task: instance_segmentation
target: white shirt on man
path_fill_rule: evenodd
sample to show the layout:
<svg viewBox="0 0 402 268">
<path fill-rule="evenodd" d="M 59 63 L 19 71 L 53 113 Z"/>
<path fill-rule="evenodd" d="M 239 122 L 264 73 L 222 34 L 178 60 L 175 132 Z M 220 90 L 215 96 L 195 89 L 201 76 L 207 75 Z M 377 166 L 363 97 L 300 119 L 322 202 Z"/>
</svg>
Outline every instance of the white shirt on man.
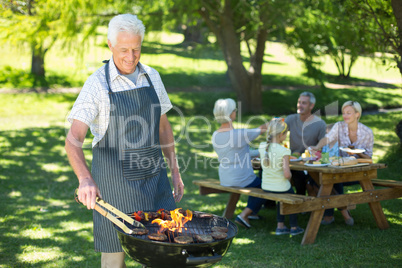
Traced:
<svg viewBox="0 0 402 268">
<path fill-rule="evenodd" d="M 88 78 L 83 87 L 67 119 L 71 123 L 76 119 L 88 125 L 94 137 L 92 144 L 92 148 L 102 139 L 106 132 L 109 124 L 110 104 L 106 79 L 105 74 L 105 65 L 103 65 Z M 139 72 L 136 85 L 126 77 L 120 74 L 115 65 L 112 57 L 109 62 L 110 82 L 112 92 L 116 92 L 149 86 L 148 80 L 146 79 L 145 72 L 149 76 L 161 104 L 161 115 L 167 113 L 172 107 L 171 103 L 163 83 L 159 74 L 156 70 L 144 64 L 138 63 L 137 68 L 139 67 Z"/>
</svg>

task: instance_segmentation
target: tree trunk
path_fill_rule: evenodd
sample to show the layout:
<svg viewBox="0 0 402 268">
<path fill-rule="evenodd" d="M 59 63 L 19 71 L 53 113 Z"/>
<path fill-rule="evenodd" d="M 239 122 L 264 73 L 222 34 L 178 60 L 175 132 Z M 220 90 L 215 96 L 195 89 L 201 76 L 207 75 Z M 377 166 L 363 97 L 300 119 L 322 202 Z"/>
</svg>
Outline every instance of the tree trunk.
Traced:
<svg viewBox="0 0 402 268">
<path fill-rule="evenodd" d="M 396 44 L 397 48 L 396 51 L 399 55 L 399 57 L 395 57 L 397 65 L 398 68 L 402 76 L 402 0 L 391 0 L 391 3 L 393 11 L 397 23 L 398 35 L 399 39 L 399 44 Z"/>
<path fill-rule="evenodd" d="M 31 73 L 38 77 L 43 78 L 45 78 L 44 59 L 46 51 L 41 47 L 38 48 L 35 44 L 33 45 L 32 46 L 32 56 L 31 69 Z"/>
<path fill-rule="evenodd" d="M 238 111 L 242 113 L 260 113 L 262 110 L 262 99 L 261 88 L 262 80 L 261 73 L 262 59 L 260 53 L 255 59 L 255 61 L 250 63 L 250 71 L 246 70 L 243 64 L 243 60 L 241 54 L 241 44 L 234 27 L 233 22 L 233 15 L 230 1 L 226 0 L 223 11 L 220 15 L 220 20 L 218 25 L 209 19 L 209 13 L 204 10 L 199 11 L 204 20 L 208 26 L 215 35 L 223 52 L 228 69 L 228 75 L 232 85 L 237 95 L 238 100 L 241 104 L 241 109 Z M 265 49 L 266 36 L 265 36 L 263 49 Z"/>
<path fill-rule="evenodd" d="M 268 31 L 264 27 L 260 27 L 257 36 L 257 41 L 256 50 L 254 55 L 250 55 L 250 66 L 249 73 L 251 77 L 251 84 L 249 92 L 248 90 L 249 95 L 250 103 L 249 111 L 254 114 L 262 113 L 262 67 L 264 59 L 265 52 L 266 42 L 268 35 Z"/>
<path fill-rule="evenodd" d="M 203 44 L 207 44 L 208 42 L 208 32 L 209 31 L 205 30 L 205 27 L 202 23 L 202 21 L 197 21 L 197 25 L 187 26 L 183 32 L 184 37 L 183 44 L 186 45 L 194 43 Z"/>
</svg>

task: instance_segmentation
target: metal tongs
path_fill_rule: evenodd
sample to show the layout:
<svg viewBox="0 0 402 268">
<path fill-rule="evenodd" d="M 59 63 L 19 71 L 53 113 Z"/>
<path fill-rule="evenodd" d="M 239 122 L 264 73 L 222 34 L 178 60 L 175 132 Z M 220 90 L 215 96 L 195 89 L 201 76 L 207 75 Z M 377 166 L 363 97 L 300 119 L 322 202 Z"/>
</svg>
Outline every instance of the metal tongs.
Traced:
<svg viewBox="0 0 402 268">
<path fill-rule="evenodd" d="M 138 221 L 135 220 L 126 214 L 122 212 L 105 201 L 99 197 L 97 197 L 96 200 L 95 208 L 94 209 L 100 213 L 100 214 L 108 219 L 123 230 L 124 232 L 128 234 L 132 234 L 133 232 L 134 231 L 127 226 L 121 221 L 104 209 L 106 209 L 120 217 L 125 221 L 132 225 L 132 226 L 145 229 L 146 228 L 143 224 Z M 78 203 L 82 203 L 78 200 L 78 187 L 75 192 L 75 199 Z"/>
</svg>

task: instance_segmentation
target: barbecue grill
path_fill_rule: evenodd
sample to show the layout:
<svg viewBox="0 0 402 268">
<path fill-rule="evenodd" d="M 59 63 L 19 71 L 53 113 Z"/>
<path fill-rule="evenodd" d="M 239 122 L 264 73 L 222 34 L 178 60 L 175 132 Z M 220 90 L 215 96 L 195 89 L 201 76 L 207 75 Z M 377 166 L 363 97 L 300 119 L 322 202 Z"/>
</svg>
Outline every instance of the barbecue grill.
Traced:
<svg viewBox="0 0 402 268">
<path fill-rule="evenodd" d="M 127 255 L 145 267 L 207 267 L 221 260 L 228 250 L 238 230 L 236 225 L 225 218 L 214 215 L 208 218 L 203 218 L 196 215 L 202 215 L 196 212 L 192 220 L 185 223 L 181 233 L 166 231 L 165 233 L 168 238 L 165 242 L 154 241 L 149 239 L 147 235 L 138 235 L 128 234 L 116 225 L 114 225 L 123 249 Z M 174 237 L 182 235 L 190 236 L 207 234 L 211 234 L 213 226 L 225 227 L 228 229 L 227 236 L 224 240 L 214 240 L 211 242 L 198 242 L 195 238 L 193 243 L 187 244 L 178 244 L 173 241 Z M 149 233 L 157 233 L 160 227 L 157 223 L 150 223 L 153 221 L 140 221 L 148 229 Z M 130 229 L 134 229 L 133 225 L 120 218 L 118 219 Z"/>
</svg>

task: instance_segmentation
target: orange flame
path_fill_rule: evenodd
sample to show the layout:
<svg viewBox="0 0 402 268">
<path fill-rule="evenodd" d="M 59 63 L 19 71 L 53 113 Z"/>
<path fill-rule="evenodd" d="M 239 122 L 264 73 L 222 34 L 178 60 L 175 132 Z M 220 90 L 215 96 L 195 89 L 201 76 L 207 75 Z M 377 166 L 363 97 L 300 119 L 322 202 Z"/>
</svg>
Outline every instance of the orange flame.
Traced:
<svg viewBox="0 0 402 268">
<path fill-rule="evenodd" d="M 183 227 L 186 231 L 186 228 L 184 228 L 184 224 L 187 222 L 192 220 L 192 216 L 193 216 L 192 212 L 190 210 L 186 210 L 186 216 L 185 216 L 181 213 L 178 211 L 182 208 L 177 208 L 176 210 L 170 211 L 172 220 L 168 220 L 156 219 L 152 221 L 152 223 L 156 223 L 160 225 L 161 227 L 160 231 L 158 232 L 162 232 L 167 229 L 173 232 L 177 230 L 179 231 L 177 232 L 182 232 Z"/>
</svg>

